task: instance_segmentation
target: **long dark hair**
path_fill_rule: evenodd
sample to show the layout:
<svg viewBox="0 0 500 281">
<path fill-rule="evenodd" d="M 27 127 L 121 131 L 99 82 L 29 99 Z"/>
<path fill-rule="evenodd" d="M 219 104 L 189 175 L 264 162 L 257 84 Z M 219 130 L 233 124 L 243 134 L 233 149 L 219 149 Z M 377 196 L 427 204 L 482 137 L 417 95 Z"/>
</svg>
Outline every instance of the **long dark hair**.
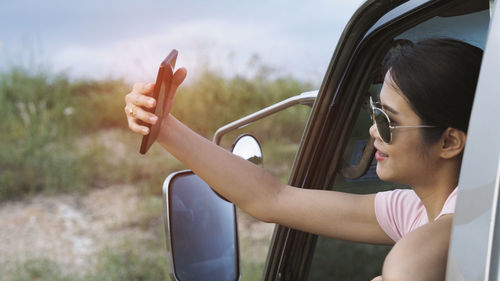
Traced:
<svg viewBox="0 0 500 281">
<path fill-rule="evenodd" d="M 438 39 L 426 39 L 414 44 L 406 42 L 391 50 L 390 54 L 386 59 L 386 68 L 390 73 L 393 82 L 396 86 L 408 100 L 412 108 L 420 118 L 424 124 L 439 126 L 434 129 L 422 129 L 424 140 L 428 143 L 433 143 L 439 139 L 446 128 L 450 127 L 455 128 L 467 133 L 468 125 L 483 53 L 481 49 L 464 42 L 452 39 L 440 38 Z"/>
</svg>

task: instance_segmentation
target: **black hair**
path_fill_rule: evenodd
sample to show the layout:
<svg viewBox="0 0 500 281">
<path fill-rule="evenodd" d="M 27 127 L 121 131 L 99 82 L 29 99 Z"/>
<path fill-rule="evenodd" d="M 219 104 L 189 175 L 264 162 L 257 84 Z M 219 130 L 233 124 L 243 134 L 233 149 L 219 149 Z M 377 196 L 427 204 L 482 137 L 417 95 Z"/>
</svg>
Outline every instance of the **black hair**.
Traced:
<svg viewBox="0 0 500 281">
<path fill-rule="evenodd" d="M 425 128 L 421 130 L 426 143 L 434 143 L 439 139 L 446 128 L 451 127 L 467 133 L 469 120 L 481 63 L 483 51 L 479 48 L 458 40 L 444 38 L 423 40 L 414 44 L 407 40 L 391 50 L 385 61 L 385 67 L 390 73 L 393 83 L 408 100 L 411 107 L 422 120 L 422 124 L 438 126 L 437 128 Z"/>
</svg>

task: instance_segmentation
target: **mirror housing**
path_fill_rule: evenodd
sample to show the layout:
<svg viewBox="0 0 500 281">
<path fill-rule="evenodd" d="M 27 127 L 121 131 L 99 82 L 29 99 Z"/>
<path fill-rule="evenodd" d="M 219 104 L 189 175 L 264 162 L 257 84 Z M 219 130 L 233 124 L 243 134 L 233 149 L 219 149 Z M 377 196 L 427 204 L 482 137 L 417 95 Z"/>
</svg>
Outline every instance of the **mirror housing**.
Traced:
<svg viewBox="0 0 500 281">
<path fill-rule="evenodd" d="M 216 193 L 200 178 L 191 171 L 187 170 L 170 174 L 165 181 L 163 187 L 164 221 L 167 256 L 170 276 L 172 280 L 189 281 L 211 280 L 224 281 L 233 281 L 240 280 L 239 251 L 236 211 L 234 204 L 223 199 Z"/>
</svg>

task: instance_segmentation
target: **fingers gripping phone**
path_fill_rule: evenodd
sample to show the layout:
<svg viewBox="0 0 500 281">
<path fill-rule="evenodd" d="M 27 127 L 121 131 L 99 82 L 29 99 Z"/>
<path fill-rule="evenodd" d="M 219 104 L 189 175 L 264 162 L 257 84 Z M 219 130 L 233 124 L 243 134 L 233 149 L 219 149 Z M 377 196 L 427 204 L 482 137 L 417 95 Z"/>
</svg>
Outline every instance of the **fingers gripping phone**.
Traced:
<svg viewBox="0 0 500 281">
<path fill-rule="evenodd" d="M 172 106 L 174 93 L 170 91 L 172 84 L 173 75 L 178 51 L 174 49 L 168 55 L 161 64 L 158 72 L 155 85 L 152 96 L 156 101 L 156 106 L 153 108 L 145 108 L 143 109 L 154 114 L 158 117 L 158 121 L 154 125 L 142 122 L 142 125 L 148 127 L 150 134 L 143 136 L 143 137 L 139 152 L 144 155 L 156 140 L 158 136 L 163 118 L 163 116 L 168 115 Z"/>
</svg>

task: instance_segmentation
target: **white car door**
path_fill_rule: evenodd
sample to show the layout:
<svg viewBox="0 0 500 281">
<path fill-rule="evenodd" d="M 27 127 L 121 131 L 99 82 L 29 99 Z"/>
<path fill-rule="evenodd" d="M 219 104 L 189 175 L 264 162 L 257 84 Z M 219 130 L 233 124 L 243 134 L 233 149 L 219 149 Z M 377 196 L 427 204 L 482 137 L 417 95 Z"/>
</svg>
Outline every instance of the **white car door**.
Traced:
<svg viewBox="0 0 500 281">
<path fill-rule="evenodd" d="M 498 210 L 500 166 L 500 89 L 498 85 L 500 76 L 500 14 L 498 0 L 492 11 L 492 16 L 485 50 L 468 131 L 468 137 L 464 155 L 459 183 L 460 188 L 458 194 L 447 267 L 446 281 L 473 280 L 500 280 L 499 272 L 500 238 L 500 210 Z"/>
</svg>

